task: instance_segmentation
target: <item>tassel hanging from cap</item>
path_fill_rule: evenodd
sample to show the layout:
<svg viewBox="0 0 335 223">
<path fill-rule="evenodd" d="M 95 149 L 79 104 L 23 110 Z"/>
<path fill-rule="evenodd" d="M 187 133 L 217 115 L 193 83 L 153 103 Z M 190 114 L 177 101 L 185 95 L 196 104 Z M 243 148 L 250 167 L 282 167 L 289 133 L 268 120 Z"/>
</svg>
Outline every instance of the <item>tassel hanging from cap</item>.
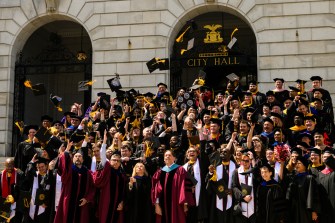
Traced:
<svg viewBox="0 0 335 223">
<path fill-rule="evenodd" d="M 24 125 L 23 121 L 16 121 L 15 124 L 18 128 L 20 132 L 21 136 L 23 133 L 24 129 Z"/>
<path fill-rule="evenodd" d="M 214 170 L 213 175 L 210 179 L 212 181 L 217 181 L 217 175 L 216 170 Z"/>
</svg>

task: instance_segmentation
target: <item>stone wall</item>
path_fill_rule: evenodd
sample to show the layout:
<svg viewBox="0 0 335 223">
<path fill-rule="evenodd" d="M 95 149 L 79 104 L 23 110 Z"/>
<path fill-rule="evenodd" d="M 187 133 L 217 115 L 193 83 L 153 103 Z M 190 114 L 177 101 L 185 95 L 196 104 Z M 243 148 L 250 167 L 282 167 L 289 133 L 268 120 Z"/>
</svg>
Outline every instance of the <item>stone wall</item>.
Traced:
<svg viewBox="0 0 335 223">
<path fill-rule="evenodd" d="M 120 74 L 123 87 L 127 88 L 133 87 L 145 90 L 155 91 L 155 85 L 159 82 L 169 82 L 169 71 L 159 71 L 149 74 L 145 62 L 152 57 L 168 57 L 175 38 L 180 29 L 189 19 L 204 13 L 214 11 L 224 11 L 235 15 L 247 22 L 254 31 L 257 39 L 258 59 L 258 78 L 261 83 L 260 89 L 265 91 L 273 87 L 272 78 L 277 77 L 282 77 L 289 82 L 298 78 L 307 79 L 313 75 L 320 75 L 325 79 L 324 86 L 334 95 L 335 91 L 332 87 L 335 80 L 335 14 L 335 1 L 317 0 L 132 0 L 128 1 L 118 0 L 56 0 L 56 10 L 51 12 L 47 11 L 45 0 L 0 0 L 0 156 L 6 155 L 11 148 L 12 128 L 14 67 L 17 54 L 23 47 L 29 36 L 38 28 L 50 22 L 57 20 L 66 20 L 78 22 L 85 28 L 91 38 L 93 50 L 93 79 L 97 80 L 92 94 L 108 88 L 106 81 L 115 72 Z"/>
</svg>

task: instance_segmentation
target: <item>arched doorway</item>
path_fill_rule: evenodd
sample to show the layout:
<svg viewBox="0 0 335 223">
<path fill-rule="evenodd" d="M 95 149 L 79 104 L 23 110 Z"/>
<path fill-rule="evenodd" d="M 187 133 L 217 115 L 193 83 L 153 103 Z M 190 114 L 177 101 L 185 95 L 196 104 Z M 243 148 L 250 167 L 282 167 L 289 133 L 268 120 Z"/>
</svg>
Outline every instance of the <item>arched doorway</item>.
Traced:
<svg viewBox="0 0 335 223">
<path fill-rule="evenodd" d="M 173 50 L 170 56 L 171 62 L 170 82 L 172 92 L 175 92 L 178 87 L 184 86 L 189 87 L 197 77 L 200 69 L 206 72 L 206 85 L 216 90 L 225 89 L 227 81 L 226 76 L 231 73 L 237 74 L 240 78 L 242 85 L 245 85 L 250 79 L 255 80 L 257 77 L 257 55 L 256 38 L 250 26 L 244 21 L 238 17 L 232 14 L 224 12 L 210 12 L 199 15 L 190 20 L 180 29 L 173 46 Z M 238 39 L 231 47 L 229 43 L 234 38 Z M 193 48 L 189 49 L 192 45 L 193 40 Z"/>
<path fill-rule="evenodd" d="M 82 108 L 88 107 L 91 101 L 91 90 L 79 91 L 78 82 L 92 79 L 92 47 L 90 38 L 84 28 L 79 23 L 68 21 L 55 21 L 42 26 L 33 33 L 26 42 L 16 61 L 15 66 L 14 101 L 13 119 L 22 121 L 26 124 L 40 124 L 40 116 L 47 114 L 59 120 L 63 117 L 63 112 L 69 111 L 70 107 L 74 102 L 82 104 Z M 42 83 L 45 87 L 45 94 L 36 96 L 33 91 L 24 85 L 25 80 L 29 80 L 33 84 Z M 62 112 L 58 111 L 49 99 L 51 93 L 62 98 L 61 106 L 63 110 Z M 14 128 L 13 137 L 13 144 L 15 147 L 20 140 L 20 136 L 17 128 Z M 85 60 L 78 58 L 78 52 L 84 51 L 87 57 Z"/>
</svg>

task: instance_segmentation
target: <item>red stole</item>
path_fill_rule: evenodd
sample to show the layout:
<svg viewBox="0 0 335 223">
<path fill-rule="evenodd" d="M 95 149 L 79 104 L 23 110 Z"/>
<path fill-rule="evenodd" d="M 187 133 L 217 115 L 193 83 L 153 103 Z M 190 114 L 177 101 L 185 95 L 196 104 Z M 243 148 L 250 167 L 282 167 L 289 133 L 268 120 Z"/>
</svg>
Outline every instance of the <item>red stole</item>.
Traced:
<svg viewBox="0 0 335 223">
<path fill-rule="evenodd" d="M 327 175 L 328 174 L 332 173 L 334 171 L 330 168 L 328 168 L 326 167 L 325 169 L 321 171 L 322 173 Z"/>
<path fill-rule="evenodd" d="M 8 183 L 7 170 L 4 170 L 2 174 L 2 180 L 1 178 L 2 186 L 2 196 L 3 198 L 7 198 L 7 196 L 11 194 L 11 185 L 15 184 L 15 180 L 16 170 L 15 168 L 14 170 L 11 174 L 9 185 Z"/>
</svg>

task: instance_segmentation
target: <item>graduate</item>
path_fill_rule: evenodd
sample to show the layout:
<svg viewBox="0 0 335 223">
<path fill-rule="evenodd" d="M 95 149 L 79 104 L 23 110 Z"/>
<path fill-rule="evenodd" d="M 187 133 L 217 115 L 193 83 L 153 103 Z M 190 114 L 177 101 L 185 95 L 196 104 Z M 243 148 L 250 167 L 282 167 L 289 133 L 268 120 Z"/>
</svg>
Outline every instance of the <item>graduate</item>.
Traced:
<svg viewBox="0 0 335 223">
<path fill-rule="evenodd" d="M 57 210 L 55 218 L 54 223 L 58 223 L 62 222 L 71 223 L 75 222 L 88 223 L 90 219 L 91 212 L 90 211 L 91 205 L 94 200 L 95 189 L 93 184 L 93 180 L 91 171 L 84 166 L 83 163 L 84 162 L 83 155 L 80 149 L 75 151 L 75 153 L 71 161 L 70 149 L 73 145 L 73 142 L 69 142 L 65 151 L 59 158 L 58 170 L 61 177 L 62 187 L 59 204 Z"/>
<path fill-rule="evenodd" d="M 258 186 L 256 194 L 256 223 L 277 223 L 281 222 L 285 219 L 286 211 L 285 195 L 284 192 L 276 180 L 273 178 L 275 173 L 274 168 L 269 164 L 265 163 L 260 168 L 262 179 L 262 183 Z"/>
<path fill-rule="evenodd" d="M 100 194 L 98 210 L 98 214 L 99 222 L 110 223 L 123 222 L 124 216 L 124 207 L 126 187 L 126 183 L 127 179 L 125 174 L 121 167 L 121 157 L 119 153 L 114 153 L 110 159 L 107 163 L 106 156 L 106 152 L 107 132 L 105 131 L 101 153 L 101 165 L 104 167 L 101 169 L 96 171 L 93 176 L 94 181 L 94 185 L 100 190 Z"/>
<path fill-rule="evenodd" d="M 306 158 L 300 155 L 296 159 L 296 163 L 295 167 L 296 173 L 288 187 L 286 195 L 286 199 L 289 205 L 288 207 L 289 209 L 288 222 L 293 223 L 310 223 L 317 220 L 320 212 L 320 204 L 319 195 L 314 177 L 307 172 L 308 162 Z"/>
<path fill-rule="evenodd" d="M 143 163 L 136 163 L 133 169 L 133 172 L 130 178 L 129 182 L 127 186 L 127 197 L 125 205 L 126 206 L 125 219 L 125 223 L 152 223 L 154 218 L 154 210 L 152 205 L 150 196 L 151 192 L 151 179 L 150 179 Z"/>
<path fill-rule="evenodd" d="M 335 190 L 334 192 L 335 186 L 335 167 L 334 150 L 331 148 L 326 148 L 323 152 L 323 161 L 325 165 L 325 167 L 320 173 L 319 171 L 318 179 L 321 188 L 320 191 L 320 197 L 322 201 L 321 204 L 321 212 L 319 222 L 322 223 L 334 222 L 335 220 Z"/>
<path fill-rule="evenodd" d="M 37 222 L 43 223 L 49 221 L 49 216 L 51 212 L 50 205 L 51 207 L 50 200 L 50 191 L 53 189 L 51 188 L 54 184 L 52 182 L 52 178 L 49 173 L 48 168 L 48 164 L 49 160 L 35 154 L 30 163 L 28 163 L 25 175 L 25 179 L 23 183 L 25 188 L 31 190 L 31 198 L 29 206 L 29 214 L 24 217 L 24 222 L 34 222 L 39 223 Z"/>
<path fill-rule="evenodd" d="M 185 187 L 185 180 L 187 174 L 183 167 L 178 165 L 174 163 L 176 159 L 175 155 L 171 150 L 167 150 L 164 154 L 164 159 L 165 165 L 162 169 L 157 171 L 154 175 L 152 179 L 152 186 L 151 199 L 154 206 L 155 204 L 156 223 L 186 223 L 186 214 L 188 210 L 188 205 L 189 201 L 187 199 Z"/>
</svg>

